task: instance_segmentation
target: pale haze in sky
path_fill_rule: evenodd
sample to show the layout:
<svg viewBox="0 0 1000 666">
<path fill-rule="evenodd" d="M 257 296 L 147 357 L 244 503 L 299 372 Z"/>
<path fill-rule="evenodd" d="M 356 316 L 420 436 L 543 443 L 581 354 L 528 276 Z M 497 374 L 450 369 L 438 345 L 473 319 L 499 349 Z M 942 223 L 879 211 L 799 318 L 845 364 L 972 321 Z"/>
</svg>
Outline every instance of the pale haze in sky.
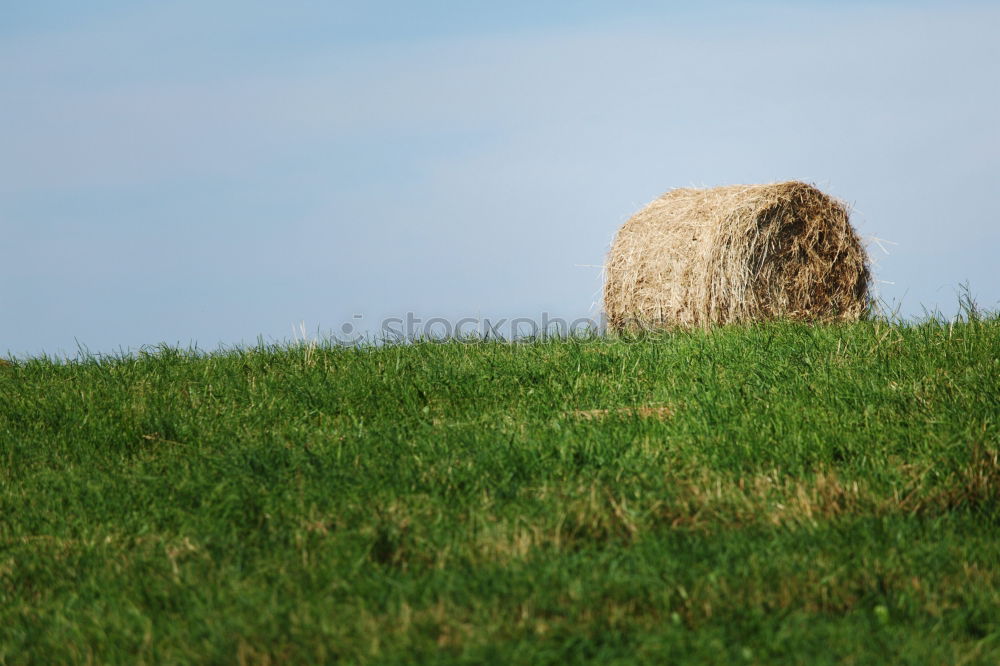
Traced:
<svg viewBox="0 0 1000 666">
<path fill-rule="evenodd" d="M 20 3 L 6 10 L 0 36 L 0 355 L 76 355 L 79 344 L 94 352 L 115 352 L 160 343 L 206 348 L 289 338 L 301 321 L 311 334 L 340 329 L 344 323 L 376 335 L 385 317 L 596 317 L 602 264 L 615 230 L 636 210 L 670 188 L 803 179 L 852 204 L 855 227 L 869 240 L 880 298 L 908 318 L 936 309 L 953 314 L 963 282 L 984 309 L 1000 307 L 998 190 L 1000 179 L 1000 6 L 982 3 L 800 3 L 672 5 L 664 3 L 279 3 L 213 2 Z"/>
</svg>

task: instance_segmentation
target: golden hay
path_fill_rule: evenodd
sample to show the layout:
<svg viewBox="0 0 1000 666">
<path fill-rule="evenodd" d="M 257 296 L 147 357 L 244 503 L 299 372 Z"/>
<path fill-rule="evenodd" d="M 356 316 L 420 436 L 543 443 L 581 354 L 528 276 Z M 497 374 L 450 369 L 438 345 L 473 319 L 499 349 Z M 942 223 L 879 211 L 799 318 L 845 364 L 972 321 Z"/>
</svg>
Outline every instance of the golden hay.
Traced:
<svg viewBox="0 0 1000 666">
<path fill-rule="evenodd" d="M 668 192 L 631 217 L 618 232 L 608 258 L 604 303 L 610 329 L 619 331 L 647 327 L 685 327 L 786 318 L 805 320 L 856 320 L 869 307 L 869 270 L 866 252 L 849 221 L 847 206 L 805 183 L 793 181 L 766 185 L 738 185 L 705 189 L 680 188 Z"/>
</svg>

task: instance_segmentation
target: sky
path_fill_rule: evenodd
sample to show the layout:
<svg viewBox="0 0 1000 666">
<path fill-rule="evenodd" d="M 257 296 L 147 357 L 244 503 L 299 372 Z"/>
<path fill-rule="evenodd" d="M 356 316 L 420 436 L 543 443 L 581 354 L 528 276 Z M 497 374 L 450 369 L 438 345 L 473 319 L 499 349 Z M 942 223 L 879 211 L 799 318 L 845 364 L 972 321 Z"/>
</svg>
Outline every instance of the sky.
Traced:
<svg viewBox="0 0 1000 666">
<path fill-rule="evenodd" d="M 0 38 L 0 355 L 115 353 L 161 343 L 206 349 L 307 336 L 378 334 L 386 319 L 599 317 L 601 267 L 616 230 L 631 214 L 672 187 L 804 180 L 851 204 L 853 223 L 870 246 L 879 298 L 904 317 L 954 313 L 963 284 L 984 309 L 1000 308 L 1000 221 L 995 202 L 1000 172 L 1000 4 L 904 2 L 757 3 L 569 2 L 75 2 L 53 0 L 5 7 Z"/>
</svg>

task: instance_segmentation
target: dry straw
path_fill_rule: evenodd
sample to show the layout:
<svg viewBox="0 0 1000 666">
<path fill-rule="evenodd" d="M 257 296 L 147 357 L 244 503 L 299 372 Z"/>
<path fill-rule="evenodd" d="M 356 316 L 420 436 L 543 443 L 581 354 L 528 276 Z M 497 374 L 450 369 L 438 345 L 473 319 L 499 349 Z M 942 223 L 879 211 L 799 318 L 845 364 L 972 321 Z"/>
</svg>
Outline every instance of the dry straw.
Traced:
<svg viewBox="0 0 1000 666">
<path fill-rule="evenodd" d="M 851 225 L 846 206 L 806 183 L 792 181 L 765 185 L 738 185 L 705 189 L 680 188 L 668 192 L 631 217 L 618 232 L 608 258 L 604 302 L 610 328 L 617 331 L 647 327 L 685 327 L 786 318 L 816 321 L 855 320 L 868 308 L 870 274 L 866 252 Z"/>
</svg>

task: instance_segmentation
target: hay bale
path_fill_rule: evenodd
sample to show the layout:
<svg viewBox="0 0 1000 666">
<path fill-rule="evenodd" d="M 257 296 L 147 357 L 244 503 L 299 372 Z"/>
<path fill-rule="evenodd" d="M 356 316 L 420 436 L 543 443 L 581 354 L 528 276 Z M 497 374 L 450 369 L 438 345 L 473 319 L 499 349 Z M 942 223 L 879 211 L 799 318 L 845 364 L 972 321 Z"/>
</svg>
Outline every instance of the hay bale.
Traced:
<svg viewBox="0 0 1000 666">
<path fill-rule="evenodd" d="M 685 327 L 786 318 L 805 320 L 855 320 L 869 307 L 869 271 L 867 255 L 852 225 L 845 205 L 806 183 L 792 181 L 765 185 L 738 185 L 705 189 L 680 188 L 668 192 L 631 217 L 618 232 L 608 257 L 604 303 L 610 329 L 619 331 L 644 327 Z"/>
</svg>

